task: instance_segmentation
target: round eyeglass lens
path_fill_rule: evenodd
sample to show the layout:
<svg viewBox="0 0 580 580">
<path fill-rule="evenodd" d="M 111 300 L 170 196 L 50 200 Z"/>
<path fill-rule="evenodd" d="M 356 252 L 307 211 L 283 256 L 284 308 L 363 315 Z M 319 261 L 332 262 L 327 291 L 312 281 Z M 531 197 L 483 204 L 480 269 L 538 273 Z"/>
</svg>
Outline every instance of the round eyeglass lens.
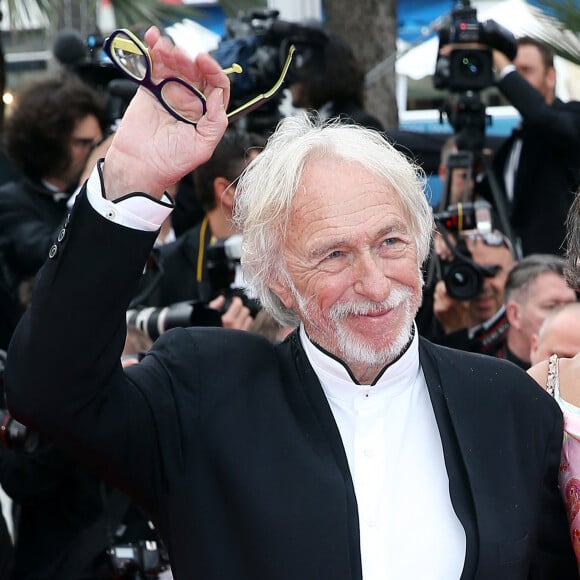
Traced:
<svg viewBox="0 0 580 580">
<path fill-rule="evenodd" d="M 149 66 L 148 56 L 143 51 L 142 47 L 135 43 L 132 38 L 123 33 L 119 33 L 112 39 L 112 54 L 118 64 L 125 72 L 136 80 L 141 81 L 145 79 Z"/>
<path fill-rule="evenodd" d="M 173 80 L 168 80 L 163 83 L 161 87 L 161 96 L 166 106 L 183 119 L 190 122 L 197 123 L 206 112 L 206 101 L 204 95 L 196 90 L 188 84 L 177 79 Z"/>
</svg>

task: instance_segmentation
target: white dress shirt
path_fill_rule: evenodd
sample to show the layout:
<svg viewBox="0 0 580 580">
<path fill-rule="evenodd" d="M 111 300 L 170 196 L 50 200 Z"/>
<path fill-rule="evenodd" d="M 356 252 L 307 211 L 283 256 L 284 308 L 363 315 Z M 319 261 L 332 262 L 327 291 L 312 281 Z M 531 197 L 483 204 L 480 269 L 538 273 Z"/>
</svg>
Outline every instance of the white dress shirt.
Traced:
<svg viewBox="0 0 580 580">
<path fill-rule="evenodd" d="M 452 507 L 441 441 L 426 383 L 419 362 L 417 332 L 407 351 L 387 369 L 374 386 L 355 384 L 344 366 L 315 346 L 301 327 L 300 337 L 308 357 L 323 387 L 341 435 L 352 477 L 358 506 L 363 580 L 450 580 L 459 578 L 463 568 L 466 546 L 465 532 Z"/>
</svg>

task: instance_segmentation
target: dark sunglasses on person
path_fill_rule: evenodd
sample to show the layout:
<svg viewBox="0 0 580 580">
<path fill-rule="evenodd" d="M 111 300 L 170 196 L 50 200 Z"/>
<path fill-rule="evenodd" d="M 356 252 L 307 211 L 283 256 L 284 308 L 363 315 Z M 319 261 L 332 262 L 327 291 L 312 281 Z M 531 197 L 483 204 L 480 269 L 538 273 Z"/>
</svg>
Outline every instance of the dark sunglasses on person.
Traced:
<svg viewBox="0 0 580 580">
<path fill-rule="evenodd" d="M 485 245 L 493 247 L 499 247 L 504 246 L 511 250 L 511 244 L 505 235 L 498 230 L 494 230 L 489 232 L 469 231 L 464 230 L 460 232 L 461 237 L 467 240 L 474 242 L 481 240 Z"/>
</svg>

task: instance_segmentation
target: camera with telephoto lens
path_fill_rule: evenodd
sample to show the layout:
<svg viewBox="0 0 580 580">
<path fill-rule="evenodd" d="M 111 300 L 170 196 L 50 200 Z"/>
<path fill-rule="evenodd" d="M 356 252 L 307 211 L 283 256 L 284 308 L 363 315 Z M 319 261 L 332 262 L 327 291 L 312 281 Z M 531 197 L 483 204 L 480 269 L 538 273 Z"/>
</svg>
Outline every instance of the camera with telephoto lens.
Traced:
<svg viewBox="0 0 580 580">
<path fill-rule="evenodd" d="M 243 281 L 241 271 L 242 243 L 243 239 L 239 233 L 224 239 L 217 240 L 209 246 L 206 251 L 207 268 L 211 291 L 210 300 L 222 294 L 226 299 L 226 303 L 222 308 L 222 312 L 228 309 L 234 296 L 238 296 L 250 311 L 251 317 L 255 317 L 261 308 L 259 300 L 249 296 Z"/>
<path fill-rule="evenodd" d="M 194 326 L 221 326 L 221 316 L 229 307 L 233 298 L 237 295 L 249 309 L 252 317 L 256 316 L 261 307 L 259 301 L 248 296 L 242 285 L 237 279 L 240 272 L 240 263 L 242 248 L 242 235 L 234 235 L 227 238 L 216 241 L 206 248 L 206 264 L 208 275 L 208 284 L 199 283 L 200 300 L 177 302 L 165 307 L 139 307 L 128 309 L 126 316 L 127 324 L 133 325 L 154 340 L 166 331 L 172 328 Z M 209 307 L 208 303 L 221 294 L 226 299 L 223 307 L 219 311 Z"/>
<path fill-rule="evenodd" d="M 167 556 L 163 550 L 156 541 L 149 540 L 135 543 L 114 545 L 108 549 L 109 562 L 112 574 L 112 578 L 116 580 L 131 580 L 141 578 L 154 579 L 158 578 L 160 573 L 167 569 L 169 564 Z"/>
<path fill-rule="evenodd" d="M 472 300 L 481 292 L 485 277 L 494 277 L 497 272 L 497 266 L 482 266 L 474 261 L 465 241 L 460 235 L 463 230 L 474 230 L 493 245 L 501 245 L 505 243 L 502 234 L 494 230 L 490 204 L 485 201 L 478 201 L 471 203 L 465 203 L 449 206 L 445 211 L 435 214 L 435 221 L 439 232 L 453 256 L 452 260 L 438 260 L 440 272 L 440 278 L 444 281 L 446 289 L 448 295 L 458 300 Z"/>
<path fill-rule="evenodd" d="M 177 302 L 165 307 L 135 307 L 126 311 L 126 324 L 135 327 L 154 341 L 166 331 L 173 328 L 195 326 L 210 326 L 217 327 L 221 326 L 221 316 L 219 311 L 210 308 L 203 302 L 194 300 Z"/>
<path fill-rule="evenodd" d="M 291 45 L 295 45 L 295 52 L 286 76 L 286 83 L 308 80 L 320 75 L 324 69 L 324 48 L 328 38 L 326 32 L 318 25 L 308 25 L 279 19 L 279 11 L 274 9 L 256 9 L 233 19 L 227 18 L 225 25 L 226 31 L 217 48 L 210 54 L 225 68 L 236 62 L 242 66 L 242 73 L 231 76 L 231 109 L 236 108 L 252 97 L 269 91 L 275 84 L 281 75 Z M 278 109 L 281 99 L 281 91 L 244 121 L 254 123 L 247 129 L 259 132 L 262 128 L 273 127 L 281 117 Z"/>
<path fill-rule="evenodd" d="M 439 49 L 448 44 L 452 44 L 456 47 L 447 55 L 438 54 L 434 76 L 434 88 L 447 89 L 454 91 L 480 91 L 494 84 L 492 49 L 496 49 L 504 53 L 511 61 L 515 57 L 517 49 L 514 36 L 507 30 L 491 19 L 484 22 L 478 22 L 476 10 L 470 6 L 469 0 L 460 0 L 451 13 L 451 22 L 448 28 L 439 29 Z M 461 45 L 476 45 L 485 45 L 485 48 L 475 48 L 471 46 L 461 47 Z"/>
</svg>

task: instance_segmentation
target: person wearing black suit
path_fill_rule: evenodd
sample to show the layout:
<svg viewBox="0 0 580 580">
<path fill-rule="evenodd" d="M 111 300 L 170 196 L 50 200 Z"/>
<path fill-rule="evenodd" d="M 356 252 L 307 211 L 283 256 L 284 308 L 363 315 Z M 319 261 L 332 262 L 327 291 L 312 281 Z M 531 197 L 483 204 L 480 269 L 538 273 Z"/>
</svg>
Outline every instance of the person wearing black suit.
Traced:
<svg viewBox="0 0 580 580">
<path fill-rule="evenodd" d="M 564 254 L 565 222 L 575 191 L 580 183 L 580 102 L 574 101 L 564 103 L 554 95 L 556 79 L 552 52 L 540 42 L 527 36 L 517 40 L 517 54 L 512 64 L 502 52 L 494 51 L 494 65 L 499 74 L 498 88 L 522 116 L 522 122 L 496 153 L 493 163 L 494 171 L 503 191 L 497 193 L 504 195 L 514 236 L 521 246 L 522 255 L 537 253 Z"/>
<path fill-rule="evenodd" d="M 74 77 L 65 74 L 36 79 L 28 84 L 19 94 L 16 107 L 6 121 L 4 131 L 5 153 L 18 174 L 0 187 L 0 294 L 2 298 L 0 308 L 0 348 L 5 349 L 18 319 L 28 304 L 32 280 L 44 261 L 52 240 L 67 212 L 66 202 L 75 187 L 91 149 L 102 137 L 106 123 L 104 106 L 98 94 Z"/>
<path fill-rule="evenodd" d="M 167 545 L 175 578 L 292 580 L 401 578 L 446 579 L 578 578 L 563 506 L 556 484 L 562 436 L 562 418 L 556 403 L 517 367 L 506 362 L 438 347 L 418 338 L 413 322 L 421 297 L 420 265 L 429 253 L 433 219 L 416 169 L 377 132 L 356 125 L 320 124 L 305 116 L 284 119 L 262 153 L 249 165 L 237 185 L 235 218 L 244 236 L 243 269 L 265 308 L 283 324 L 300 326 L 279 346 L 251 333 L 215 328 L 178 328 L 162 335 L 140 363 L 123 370 L 119 361 L 125 334 L 125 314 L 160 224 L 172 206 L 163 191 L 183 174 L 208 159 L 225 130 L 229 83 L 218 64 L 204 53 L 193 60 L 151 28 L 146 35 L 154 69 L 205 89 L 208 109 L 195 126 L 175 120 L 149 91 L 139 89 L 105 158 L 92 174 L 40 276 L 30 309 L 21 321 L 10 346 L 7 363 L 7 401 L 15 416 L 47 435 L 135 497 L 150 513 Z"/>
</svg>

